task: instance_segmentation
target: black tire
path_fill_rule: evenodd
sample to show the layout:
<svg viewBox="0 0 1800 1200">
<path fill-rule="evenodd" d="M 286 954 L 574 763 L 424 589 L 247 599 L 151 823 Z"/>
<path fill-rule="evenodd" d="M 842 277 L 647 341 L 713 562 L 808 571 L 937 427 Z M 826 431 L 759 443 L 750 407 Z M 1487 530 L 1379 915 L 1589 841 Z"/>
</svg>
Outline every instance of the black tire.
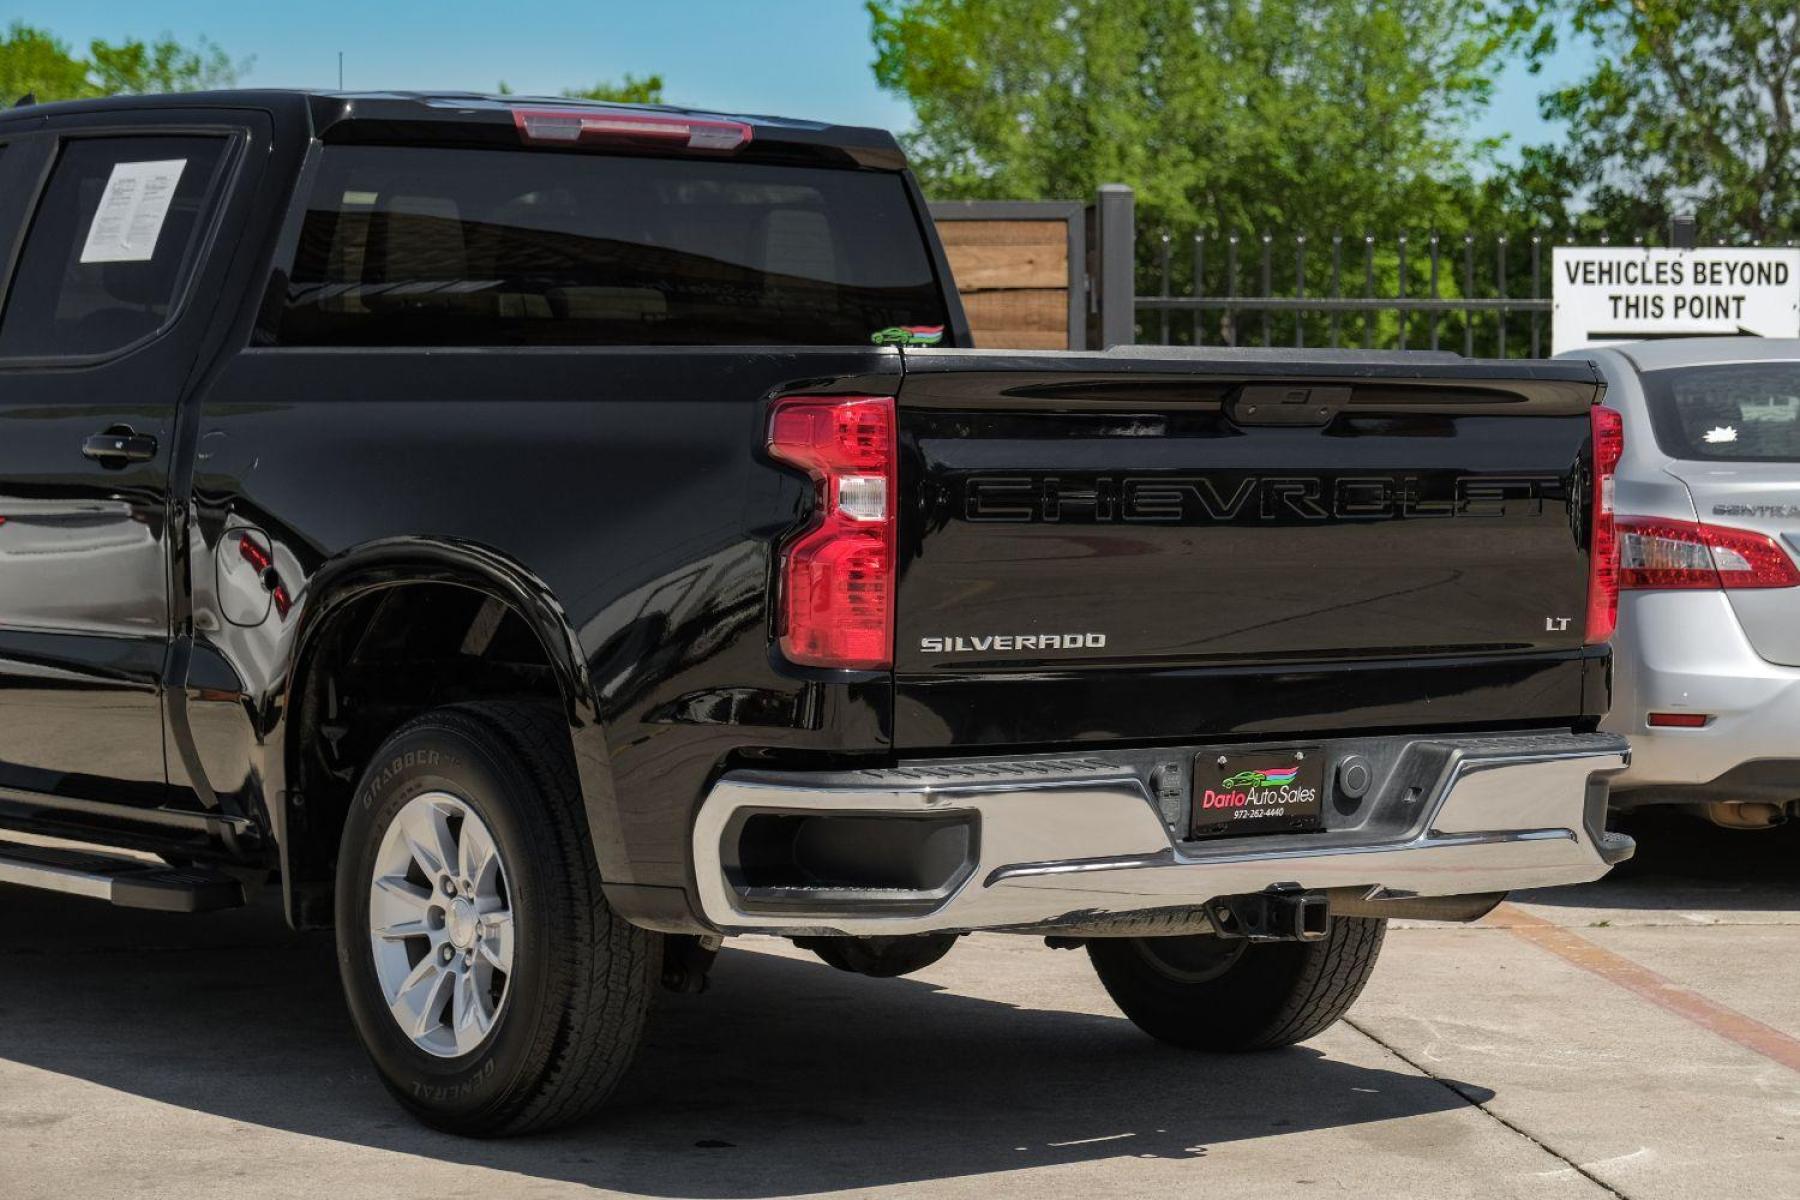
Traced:
<svg viewBox="0 0 1800 1200">
<path fill-rule="evenodd" d="M 1091 939 L 1087 952 L 1104 987 L 1125 1015 L 1138 1027 L 1159 1040 L 1188 1049 L 1227 1052 L 1266 1050 L 1309 1040 L 1339 1020 L 1357 999 L 1372 971 L 1385 935 L 1386 919 L 1333 917 L 1327 937 L 1317 942 L 1250 943 L 1205 936 Z"/>
<path fill-rule="evenodd" d="M 402 1105 L 434 1128 L 472 1136 L 516 1135 L 566 1125 L 591 1115 L 618 1083 L 635 1052 L 660 970 L 661 938 L 615 917 L 604 899 L 564 724 L 558 713 L 522 705 L 472 704 L 435 710 L 412 720 L 387 739 L 363 773 L 343 830 L 337 873 L 336 917 L 339 964 L 348 1005 L 359 1035 L 383 1082 Z M 504 1003 L 483 1042 L 461 1057 L 438 1057 L 415 1045 L 388 1011 L 370 946 L 369 892 L 374 860 L 388 826 L 407 801 L 429 792 L 445 792 L 466 804 L 486 824 L 505 864 L 514 922 L 512 964 Z"/>
</svg>

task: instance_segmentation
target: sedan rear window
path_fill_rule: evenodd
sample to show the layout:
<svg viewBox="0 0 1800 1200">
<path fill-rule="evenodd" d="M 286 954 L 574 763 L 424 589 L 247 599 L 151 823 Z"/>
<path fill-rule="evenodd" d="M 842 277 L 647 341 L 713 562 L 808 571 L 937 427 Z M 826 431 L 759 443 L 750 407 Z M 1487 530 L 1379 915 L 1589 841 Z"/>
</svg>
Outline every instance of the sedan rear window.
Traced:
<svg viewBox="0 0 1800 1200">
<path fill-rule="evenodd" d="M 1644 374 L 1643 381 L 1656 438 L 1663 451 L 1676 459 L 1730 461 L 1800 461 L 1800 361 L 1765 362 L 1665 369 Z"/>
<path fill-rule="evenodd" d="M 693 159 L 417 147 L 335 146 L 326 148 L 305 215 L 276 339 L 288 345 L 427 346 L 470 345 L 863 345 L 893 327 L 945 324 L 943 296 L 904 179 L 889 172 Z"/>
</svg>

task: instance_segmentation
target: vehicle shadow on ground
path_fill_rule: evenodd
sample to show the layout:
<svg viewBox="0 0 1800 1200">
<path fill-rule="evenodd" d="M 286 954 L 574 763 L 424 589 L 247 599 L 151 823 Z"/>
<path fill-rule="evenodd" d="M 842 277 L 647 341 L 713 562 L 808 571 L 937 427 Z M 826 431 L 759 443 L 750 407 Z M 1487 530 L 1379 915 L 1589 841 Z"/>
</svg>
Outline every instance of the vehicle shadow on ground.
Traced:
<svg viewBox="0 0 1800 1200">
<path fill-rule="evenodd" d="M 266 909 L 194 919 L 122 911 L 0 886 L 7 935 L 0 943 L 0 1057 L 187 1109 L 325 1139 L 649 1196 L 754 1197 L 854 1189 L 1117 1158 L 1196 1159 L 1221 1143 L 1461 1109 L 1467 1102 L 1442 1083 L 1405 1071 L 1353 1066 L 1306 1047 L 1240 1058 L 1186 1054 L 1151 1042 L 1121 1018 L 1023 1007 L 964 997 L 915 980 L 868 980 L 756 949 L 727 949 L 707 996 L 662 996 L 649 1039 L 619 1096 L 596 1123 L 554 1135 L 489 1143 L 447 1137 L 415 1125 L 384 1093 L 355 1043 L 339 993 L 330 937 L 292 934 Z M 1461 1083 L 1463 1093 L 1483 1100 L 1492 1093 Z"/>
<path fill-rule="evenodd" d="M 1724 829 L 1682 812 L 1664 808 L 1612 816 L 1611 825 L 1637 838 L 1637 853 L 1598 882 L 1578 887 L 1514 893 L 1513 899 L 1535 904 L 1649 910 L 1701 907 L 1715 911 L 1800 910 L 1800 821 L 1772 829 L 1753 831 Z"/>
</svg>

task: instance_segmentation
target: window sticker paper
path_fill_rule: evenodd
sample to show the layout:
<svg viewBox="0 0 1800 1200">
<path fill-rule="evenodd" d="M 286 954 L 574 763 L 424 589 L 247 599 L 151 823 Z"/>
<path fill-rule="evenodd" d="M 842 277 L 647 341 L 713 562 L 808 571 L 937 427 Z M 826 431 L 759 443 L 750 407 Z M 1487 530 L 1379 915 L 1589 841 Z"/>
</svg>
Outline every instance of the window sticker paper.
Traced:
<svg viewBox="0 0 1800 1200">
<path fill-rule="evenodd" d="M 187 159 L 121 163 L 114 164 L 79 258 L 80 263 L 138 262 L 151 260 Z"/>
</svg>

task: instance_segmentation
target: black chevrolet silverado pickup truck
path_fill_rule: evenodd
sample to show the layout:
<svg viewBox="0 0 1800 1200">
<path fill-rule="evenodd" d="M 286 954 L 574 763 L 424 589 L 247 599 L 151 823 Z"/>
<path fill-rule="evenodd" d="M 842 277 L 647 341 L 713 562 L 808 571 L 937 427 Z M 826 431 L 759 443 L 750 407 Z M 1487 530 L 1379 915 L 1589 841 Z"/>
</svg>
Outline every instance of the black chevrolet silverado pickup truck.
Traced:
<svg viewBox="0 0 1800 1200">
<path fill-rule="evenodd" d="M 1632 847 L 1603 828 L 1607 781 L 1628 747 L 1595 727 L 1607 704 L 1615 567 L 1609 477 L 1620 443 L 1589 365 L 1306 351 L 976 351 L 917 186 L 887 133 L 789 120 L 456 94 L 243 92 L 15 107 L 0 125 L 0 882 L 185 913 L 232 907 L 275 888 L 294 927 L 335 927 L 347 1007 L 383 1081 L 420 1118 L 468 1134 L 541 1129 L 591 1112 L 625 1070 L 658 986 L 697 990 L 725 936 L 788 936 L 840 969 L 887 976 L 926 967 L 968 931 L 1017 932 L 1084 949 L 1126 1016 L 1173 1046 L 1249 1050 L 1310 1038 L 1344 1013 L 1371 970 L 1389 916 L 1472 920 L 1509 889 L 1592 880 Z"/>
</svg>

